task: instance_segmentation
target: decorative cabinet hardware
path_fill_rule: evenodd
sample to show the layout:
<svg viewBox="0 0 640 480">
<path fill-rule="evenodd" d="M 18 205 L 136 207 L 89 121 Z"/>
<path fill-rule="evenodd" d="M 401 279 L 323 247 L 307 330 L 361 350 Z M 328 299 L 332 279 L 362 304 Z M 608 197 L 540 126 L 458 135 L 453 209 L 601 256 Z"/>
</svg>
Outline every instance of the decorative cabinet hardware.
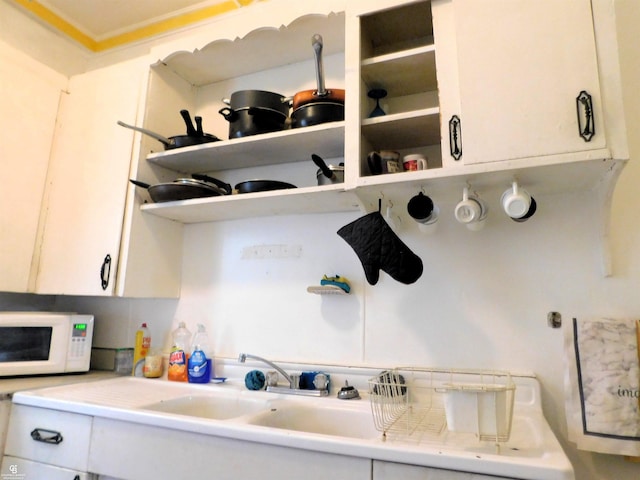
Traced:
<svg viewBox="0 0 640 480">
<path fill-rule="evenodd" d="M 111 265 L 111 258 L 108 253 L 105 257 L 100 270 L 101 285 L 103 290 L 106 290 L 109 282 Z"/>
<path fill-rule="evenodd" d="M 589 142 L 595 134 L 595 131 L 592 99 L 590 94 L 583 90 L 580 93 L 576 99 L 577 116 L 578 120 L 579 133 L 585 142 Z"/>
<path fill-rule="evenodd" d="M 449 122 L 449 131 L 450 153 L 453 158 L 457 161 L 461 158 L 462 154 L 461 128 L 460 119 L 457 115 L 453 115 Z"/>
<path fill-rule="evenodd" d="M 30 434 L 33 440 L 40 442 L 51 444 L 59 444 L 63 441 L 63 437 L 61 433 L 55 431 L 44 429 L 36 428 Z"/>
</svg>

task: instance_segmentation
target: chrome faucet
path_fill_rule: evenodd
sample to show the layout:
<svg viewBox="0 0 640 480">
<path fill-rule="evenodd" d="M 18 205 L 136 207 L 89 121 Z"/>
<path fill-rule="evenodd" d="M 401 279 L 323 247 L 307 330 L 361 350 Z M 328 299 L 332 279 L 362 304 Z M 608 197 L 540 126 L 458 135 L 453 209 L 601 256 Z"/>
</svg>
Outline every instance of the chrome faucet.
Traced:
<svg viewBox="0 0 640 480">
<path fill-rule="evenodd" d="M 261 357 L 244 353 L 241 353 L 238 358 L 239 363 L 245 363 L 247 358 L 260 361 L 268 365 L 273 368 L 289 382 L 289 387 L 279 387 L 276 385 L 267 385 L 266 391 L 270 392 L 306 396 L 317 396 L 321 397 L 328 396 L 329 392 L 325 385 L 314 390 L 301 389 L 299 385 L 299 379 L 300 375 L 288 375 L 283 369 L 272 362 Z"/>
<path fill-rule="evenodd" d="M 254 359 L 262 362 L 270 366 L 280 373 L 289 383 L 289 388 L 295 388 L 294 383 L 290 375 L 286 373 L 283 369 L 272 362 L 264 358 L 257 356 L 249 354 L 244 353 L 240 353 L 238 360 L 241 363 L 245 363 L 247 358 Z"/>
</svg>

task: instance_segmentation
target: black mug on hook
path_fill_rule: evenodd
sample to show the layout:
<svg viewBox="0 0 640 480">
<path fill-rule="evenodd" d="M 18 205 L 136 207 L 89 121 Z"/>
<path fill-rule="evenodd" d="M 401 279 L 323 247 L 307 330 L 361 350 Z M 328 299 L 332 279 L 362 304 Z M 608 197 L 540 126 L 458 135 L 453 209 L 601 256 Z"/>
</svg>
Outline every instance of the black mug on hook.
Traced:
<svg viewBox="0 0 640 480">
<path fill-rule="evenodd" d="M 410 199 L 407 205 L 407 211 L 409 214 L 418 224 L 419 229 L 424 232 L 428 233 L 435 229 L 436 223 L 438 219 L 439 210 L 430 197 L 421 192 Z"/>
</svg>

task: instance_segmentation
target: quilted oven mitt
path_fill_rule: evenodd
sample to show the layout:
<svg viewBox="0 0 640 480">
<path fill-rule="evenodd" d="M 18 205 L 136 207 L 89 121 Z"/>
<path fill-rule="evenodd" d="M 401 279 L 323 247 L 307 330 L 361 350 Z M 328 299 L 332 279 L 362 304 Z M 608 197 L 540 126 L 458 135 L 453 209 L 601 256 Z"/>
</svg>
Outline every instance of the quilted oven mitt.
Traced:
<svg viewBox="0 0 640 480">
<path fill-rule="evenodd" d="M 416 255 L 402 242 L 385 221 L 379 211 L 375 211 L 348 224 L 338 230 L 337 234 L 345 240 L 354 250 L 363 266 L 366 278 L 370 285 L 375 285 L 379 279 L 379 270 L 382 270 L 401 283 L 410 284 L 415 282 L 423 273 L 423 264 L 420 258 Z"/>
</svg>

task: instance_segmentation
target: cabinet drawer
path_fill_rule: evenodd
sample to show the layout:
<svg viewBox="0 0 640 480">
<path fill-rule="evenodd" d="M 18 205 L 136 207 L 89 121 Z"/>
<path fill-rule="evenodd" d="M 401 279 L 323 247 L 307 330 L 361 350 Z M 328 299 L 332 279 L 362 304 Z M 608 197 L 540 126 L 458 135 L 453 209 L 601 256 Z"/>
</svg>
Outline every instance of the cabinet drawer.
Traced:
<svg viewBox="0 0 640 480">
<path fill-rule="evenodd" d="M 33 479 L 60 480 L 93 480 L 98 477 L 87 473 L 54 466 L 10 456 L 3 457 L 2 466 L 0 470 L 0 477 L 10 479 L 14 478 Z"/>
<path fill-rule="evenodd" d="M 10 419 L 5 450 L 5 454 L 61 467 L 82 471 L 87 471 L 89 446 L 92 422 L 92 417 L 88 416 L 14 404 Z"/>
</svg>

